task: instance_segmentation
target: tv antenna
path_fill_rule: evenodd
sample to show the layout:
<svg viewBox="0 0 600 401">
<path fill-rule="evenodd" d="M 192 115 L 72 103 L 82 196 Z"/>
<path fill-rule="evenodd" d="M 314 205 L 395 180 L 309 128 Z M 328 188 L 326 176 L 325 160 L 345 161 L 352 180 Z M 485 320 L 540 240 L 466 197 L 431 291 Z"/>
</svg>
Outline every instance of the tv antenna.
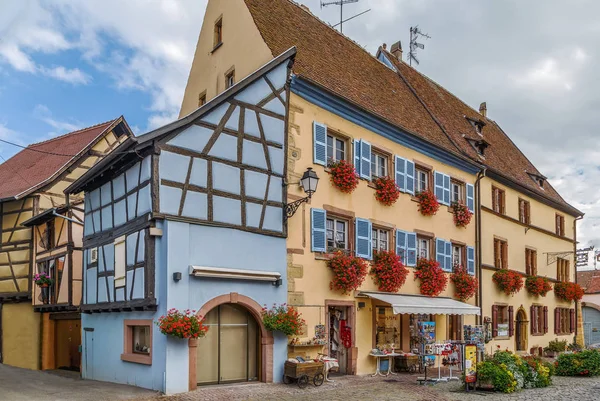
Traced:
<svg viewBox="0 0 600 401">
<path fill-rule="evenodd" d="M 414 27 L 410 27 L 410 33 L 409 56 L 408 54 L 409 61 L 409 65 L 413 66 L 411 65 L 413 60 L 419 66 L 419 61 L 416 56 L 417 49 L 424 49 L 424 45 L 417 42 L 417 38 L 423 37 L 427 39 L 432 38 L 428 34 L 421 32 L 418 25 Z"/>
<path fill-rule="evenodd" d="M 356 3 L 360 0 L 347 0 L 329 1 L 325 1 L 321 0 L 320 4 L 321 8 L 326 7 L 331 5 L 335 5 L 340 7 L 340 22 L 331 26 L 334 28 L 339 25 L 341 34 L 343 31 L 343 23 L 355 18 L 368 12 L 372 10 L 369 9 L 353 16 L 345 20 L 343 18 L 343 7 L 345 4 Z"/>
</svg>

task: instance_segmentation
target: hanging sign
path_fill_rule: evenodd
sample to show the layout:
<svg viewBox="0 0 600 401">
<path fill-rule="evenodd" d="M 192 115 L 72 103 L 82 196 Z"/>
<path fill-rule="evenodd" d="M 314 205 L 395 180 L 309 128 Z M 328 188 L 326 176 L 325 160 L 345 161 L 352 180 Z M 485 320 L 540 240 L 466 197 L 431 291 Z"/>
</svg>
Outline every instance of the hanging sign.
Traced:
<svg viewBox="0 0 600 401">
<path fill-rule="evenodd" d="M 465 383 L 476 383 L 476 375 L 477 353 L 477 349 L 476 345 L 465 345 Z"/>
</svg>

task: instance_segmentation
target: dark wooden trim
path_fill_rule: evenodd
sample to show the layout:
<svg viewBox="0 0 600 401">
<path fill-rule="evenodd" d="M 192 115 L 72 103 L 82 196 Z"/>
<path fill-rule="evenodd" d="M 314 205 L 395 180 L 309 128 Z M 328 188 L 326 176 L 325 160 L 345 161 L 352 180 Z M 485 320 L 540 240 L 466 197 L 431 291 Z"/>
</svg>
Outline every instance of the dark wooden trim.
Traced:
<svg viewBox="0 0 600 401">
<path fill-rule="evenodd" d="M 485 211 L 491 214 L 504 219 L 511 222 L 534 230 L 553 237 L 559 239 L 566 241 L 570 243 L 575 243 L 575 241 L 567 237 L 560 236 L 555 233 L 550 231 L 530 224 L 526 224 L 521 222 L 517 219 L 498 213 L 491 209 L 487 207 L 482 205 L 481 210 Z"/>
<path fill-rule="evenodd" d="M 3 362 L 3 328 L 2 324 L 3 318 L 2 320 L 3 310 L 3 304 L 4 303 L 0 302 L 0 364 L 4 363 Z"/>
<path fill-rule="evenodd" d="M 123 235 L 129 234 L 133 232 L 138 231 L 150 225 L 149 219 L 151 214 L 150 212 L 138 217 L 115 229 L 105 231 L 100 233 L 88 235 L 87 237 L 84 237 L 83 248 L 86 249 L 99 246 L 100 245 L 104 245 Z"/>
<path fill-rule="evenodd" d="M 102 303 L 81 305 L 80 309 L 82 313 L 91 313 L 114 312 L 143 311 L 156 311 L 157 307 L 157 303 L 155 298 L 147 298 L 140 300 L 134 300 L 119 302 L 106 302 Z"/>
<path fill-rule="evenodd" d="M 253 110 L 266 115 L 280 120 L 284 120 L 284 116 L 278 114 L 262 108 L 258 106 L 244 102 L 234 99 L 230 99 L 229 102 L 231 104 L 245 107 L 245 108 Z"/>
<path fill-rule="evenodd" d="M 51 313 L 49 317 L 52 320 L 77 320 L 81 318 L 81 314 L 78 312 L 63 312 L 59 313 Z"/>
<path fill-rule="evenodd" d="M 203 155 L 208 155 L 208 154 L 218 139 L 227 122 L 233 113 L 236 107 L 234 104 L 229 103 L 228 109 L 227 109 L 216 128 L 214 130 L 211 136 L 207 142 L 201 153 Z M 164 145 L 162 148 L 164 149 Z"/>
<path fill-rule="evenodd" d="M 0 303 L 6 303 L 17 302 L 15 303 L 32 300 L 31 299 L 31 292 L 3 292 L 5 293 L 0 293 Z"/>
<path fill-rule="evenodd" d="M 159 184 L 159 158 L 158 154 L 152 154 L 151 157 L 151 202 L 152 212 L 160 212 Z"/>
<path fill-rule="evenodd" d="M 252 142 L 261 143 L 261 139 L 257 137 L 248 134 L 244 134 L 242 129 L 237 132 L 231 129 L 224 127 L 221 131 L 221 133 L 240 138 L 247 140 Z M 198 121 L 193 124 L 199 126 L 215 131 L 218 125 L 216 125 L 202 121 Z M 281 149 L 284 147 L 280 144 L 275 142 L 269 141 L 265 139 L 266 145 Z M 245 107 L 241 105 L 240 112 L 240 123 L 245 113 Z M 166 145 L 166 144 L 162 146 L 174 146 L 172 145 Z M 238 161 L 241 162 L 241 159 L 238 158 Z"/>
<path fill-rule="evenodd" d="M 67 251 L 69 250 L 65 250 L 65 251 L 52 255 L 43 258 L 37 259 L 36 260 L 36 264 L 38 263 L 42 263 L 47 261 L 56 259 L 62 257 L 67 256 L 69 252 Z"/>
<path fill-rule="evenodd" d="M 114 215 L 114 205 L 119 202 L 127 198 L 134 193 L 138 192 L 139 190 L 143 188 L 150 183 L 151 183 L 151 179 L 148 179 L 140 183 L 130 191 L 126 191 L 124 195 L 116 199 L 112 199 L 111 203 L 107 204 L 103 206 L 100 204 L 99 208 L 94 209 L 90 209 L 86 214 L 91 214 L 100 211 L 104 208 L 109 207 L 107 206 L 112 206 L 113 210 L 113 217 Z M 125 187 L 128 185 L 125 177 L 124 182 Z M 111 186 L 111 198 L 113 197 L 112 184 Z M 136 208 L 138 202 L 136 198 Z M 112 180 L 107 182 L 112 182 L 116 176 Z M 140 167 L 140 175 L 141 173 L 141 165 Z M 100 216 L 102 219 L 101 213 Z"/>
<path fill-rule="evenodd" d="M 145 242 L 146 240 L 145 248 L 145 285 L 146 283 L 145 289 L 146 299 L 153 299 L 155 296 L 155 291 L 156 257 L 156 238 L 149 235 L 149 230 L 147 230 L 145 236 Z"/>
<path fill-rule="evenodd" d="M 34 312 L 46 313 L 53 312 L 74 312 L 78 310 L 78 307 L 72 305 L 68 303 L 58 304 L 36 305 L 33 306 Z M 61 320 L 59 319 L 53 319 L 56 320 Z"/>
</svg>

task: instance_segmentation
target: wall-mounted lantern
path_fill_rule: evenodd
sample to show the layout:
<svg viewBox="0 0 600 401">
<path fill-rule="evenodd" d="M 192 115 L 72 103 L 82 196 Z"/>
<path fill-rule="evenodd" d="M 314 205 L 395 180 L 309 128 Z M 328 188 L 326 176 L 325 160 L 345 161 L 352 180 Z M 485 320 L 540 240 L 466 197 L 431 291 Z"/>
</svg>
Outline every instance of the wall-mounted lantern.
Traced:
<svg viewBox="0 0 600 401">
<path fill-rule="evenodd" d="M 307 195 L 306 197 L 285 205 L 285 210 L 286 212 L 285 217 L 288 218 L 292 217 L 302 203 L 307 203 L 308 201 L 316 191 L 319 179 L 315 171 L 314 171 L 309 166 L 301 178 L 299 183 L 302 187 L 304 191 Z"/>
</svg>

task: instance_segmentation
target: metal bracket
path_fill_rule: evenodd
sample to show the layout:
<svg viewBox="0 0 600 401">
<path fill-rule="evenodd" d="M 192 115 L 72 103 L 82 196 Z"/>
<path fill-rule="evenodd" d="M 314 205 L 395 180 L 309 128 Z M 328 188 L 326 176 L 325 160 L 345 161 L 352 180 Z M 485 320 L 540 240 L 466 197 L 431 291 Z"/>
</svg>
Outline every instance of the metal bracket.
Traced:
<svg viewBox="0 0 600 401">
<path fill-rule="evenodd" d="M 550 252 L 546 253 L 547 255 L 547 265 L 550 265 L 556 262 L 557 258 L 561 258 L 570 255 L 574 253 L 573 251 L 569 251 L 565 252 Z"/>
<path fill-rule="evenodd" d="M 300 199 L 293 202 L 285 205 L 285 219 L 287 219 L 293 216 L 296 212 L 302 203 L 307 203 L 310 199 L 310 197 L 307 197 Z"/>
</svg>

